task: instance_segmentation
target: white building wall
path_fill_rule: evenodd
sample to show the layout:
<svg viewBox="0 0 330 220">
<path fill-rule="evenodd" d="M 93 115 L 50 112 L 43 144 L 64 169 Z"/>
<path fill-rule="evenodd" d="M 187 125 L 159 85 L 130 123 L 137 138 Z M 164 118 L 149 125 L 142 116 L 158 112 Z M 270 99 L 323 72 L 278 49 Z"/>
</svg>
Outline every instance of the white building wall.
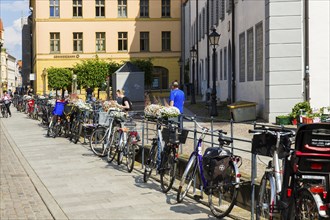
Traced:
<svg viewBox="0 0 330 220">
<path fill-rule="evenodd" d="M 310 0 L 309 3 L 309 53 L 310 57 L 309 61 L 310 65 L 309 67 L 310 71 L 310 102 L 312 107 L 318 108 L 323 107 L 330 106 L 330 64 L 329 66 L 330 58 L 330 40 L 329 36 L 330 32 L 330 19 L 329 15 L 330 7 L 330 1 L 314 1 Z"/>
<path fill-rule="evenodd" d="M 17 69 L 16 59 L 10 55 L 8 55 L 7 66 L 7 76 L 8 84 L 7 88 L 8 90 L 11 89 L 11 91 L 14 91 L 16 86 L 16 82 L 15 77 L 16 77 Z"/>
<path fill-rule="evenodd" d="M 238 1 L 238 4 L 235 4 L 236 23 L 236 37 L 235 41 L 236 47 L 236 100 L 239 101 L 241 100 L 255 102 L 257 103 L 257 112 L 259 116 L 263 117 L 263 111 L 265 107 L 265 77 L 263 77 L 263 80 L 257 81 L 255 79 L 255 64 L 253 64 L 254 74 L 254 81 L 247 81 L 247 31 L 251 28 L 253 29 L 254 51 L 254 63 L 255 61 L 255 35 L 255 25 L 261 22 L 265 28 L 265 1 Z M 241 33 L 245 33 L 245 82 L 239 82 L 239 76 L 240 72 L 239 59 L 240 54 L 239 51 L 239 36 Z M 265 36 L 265 31 L 263 31 L 263 35 Z M 263 68 L 263 72 L 265 72 L 265 68 Z M 265 57 L 265 50 L 264 52 L 264 59 Z"/>
</svg>

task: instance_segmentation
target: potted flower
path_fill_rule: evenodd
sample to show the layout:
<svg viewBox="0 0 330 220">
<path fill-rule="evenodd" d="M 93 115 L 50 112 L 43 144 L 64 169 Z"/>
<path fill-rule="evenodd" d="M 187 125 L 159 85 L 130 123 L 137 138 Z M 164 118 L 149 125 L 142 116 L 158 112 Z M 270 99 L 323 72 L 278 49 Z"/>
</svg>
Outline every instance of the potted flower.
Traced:
<svg viewBox="0 0 330 220">
<path fill-rule="evenodd" d="M 295 118 L 297 119 L 299 123 L 303 123 L 303 115 L 310 113 L 311 113 L 312 110 L 310 106 L 310 103 L 305 101 L 306 102 L 300 102 L 296 104 L 295 105 L 292 109 L 291 115 L 293 119 Z"/>
</svg>

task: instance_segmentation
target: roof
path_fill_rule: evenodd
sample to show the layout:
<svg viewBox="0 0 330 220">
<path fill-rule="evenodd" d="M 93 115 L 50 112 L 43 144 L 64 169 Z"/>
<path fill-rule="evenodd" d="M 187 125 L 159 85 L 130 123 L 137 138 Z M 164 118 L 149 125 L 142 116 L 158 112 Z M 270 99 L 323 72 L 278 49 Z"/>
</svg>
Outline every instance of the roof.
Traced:
<svg viewBox="0 0 330 220">
<path fill-rule="evenodd" d="M 139 68 L 130 62 L 126 62 L 123 66 L 119 68 L 116 72 L 142 72 Z"/>
</svg>

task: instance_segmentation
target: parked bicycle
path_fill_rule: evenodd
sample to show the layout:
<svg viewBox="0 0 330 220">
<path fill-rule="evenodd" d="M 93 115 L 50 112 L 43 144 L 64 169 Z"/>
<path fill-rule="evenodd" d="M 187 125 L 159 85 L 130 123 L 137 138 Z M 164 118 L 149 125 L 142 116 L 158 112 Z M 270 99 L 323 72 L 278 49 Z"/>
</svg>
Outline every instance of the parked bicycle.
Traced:
<svg viewBox="0 0 330 220">
<path fill-rule="evenodd" d="M 272 157 L 261 180 L 259 192 L 256 202 L 256 216 L 257 220 L 261 218 L 266 219 L 282 218 L 283 219 L 291 219 L 289 209 L 290 202 L 287 195 L 287 189 L 290 184 L 290 177 L 291 175 L 288 168 L 290 165 L 289 157 L 292 155 L 293 151 L 291 148 L 291 138 L 295 136 L 295 132 L 291 130 L 286 130 L 283 128 L 279 129 L 262 126 L 260 127 L 256 127 L 252 130 L 249 130 L 249 133 L 253 133 L 254 135 L 252 142 L 252 153 L 255 154 L 265 156 Z"/>
<path fill-rule="evenodd" d="M 192 183 L 196 182 L 197 172 L 200 179 L 201 193 L 204 191 L 208 196 L 208 202 L 211 212 L 218 218 L 222 218 L 228 215 L 234 206 L 238 192 L 241 183 L 240 178 L 241 176 L 238 169 L 241 163 L 241 158 L 232 154 L 230 151 L 224 148 L 233 142 L 230 138 L 224 136 L 226 132 L 219 130 L 211 130 L 200 125 L 193 117 L 191 118 L 185 117 L 185 119 L 195 122 L 196 124 L 202 131 L 201 135 L 195 148 L 190 156 L 180 182 L 177 194 L 177 201 L 182 202 L 185 196 L 189 193 L 194 193 L 191 189 Z M 211 147 L 206 149 L 204 155 L 202 155 L 202 143 L 207 133 L 218 133 L 219 137 L 219 147 Z"/>
<path fill-rule="evenodd" d="M 8 118 L 8 112 L 6 107 L 4 101 L 0 101 L 0 107 L 1 113 L 3 118 Z"/>
<path fill-rule="evenodd" d="M 156 122 L 156 137 L 152 139 L 152 142 L 151 147 L 148 154 L 145 166 L 144 174 L 143 176 L 144 182 L 147 182 L 151 175 L 154 169 L 155 171 L 156 169 L 156 174 L 159 173 L 161 162 L 161 153 L 166 145 L 164 140 L 163 139 L 162 127 L 167 125 L 170 121 L 160 118 L 156 118 L 158 119 L 148 119 Z M 167 152 L 170 153 L 170 148 L 167 148 Z"/>
</svg>

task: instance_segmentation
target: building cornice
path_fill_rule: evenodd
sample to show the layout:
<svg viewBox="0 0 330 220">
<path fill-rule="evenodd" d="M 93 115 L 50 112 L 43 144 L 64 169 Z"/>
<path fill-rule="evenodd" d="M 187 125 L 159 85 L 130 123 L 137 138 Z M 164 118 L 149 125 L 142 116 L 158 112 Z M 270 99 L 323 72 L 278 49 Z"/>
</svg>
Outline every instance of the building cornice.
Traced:
<svg viewBox="0 0 330 220">
<path fill-rule="evenodd" d="M 36 17 L 35 22 L 113 22 L 125 22 L 129 21 L 129 22 L 133 21 L 138 22 L 159 22 L 164 21 L 162 22 L 175 21 L 180 21 L 180 18 L 81 18 L 77 19 L 71 18 L 37 18 Z"/>
</svg>

